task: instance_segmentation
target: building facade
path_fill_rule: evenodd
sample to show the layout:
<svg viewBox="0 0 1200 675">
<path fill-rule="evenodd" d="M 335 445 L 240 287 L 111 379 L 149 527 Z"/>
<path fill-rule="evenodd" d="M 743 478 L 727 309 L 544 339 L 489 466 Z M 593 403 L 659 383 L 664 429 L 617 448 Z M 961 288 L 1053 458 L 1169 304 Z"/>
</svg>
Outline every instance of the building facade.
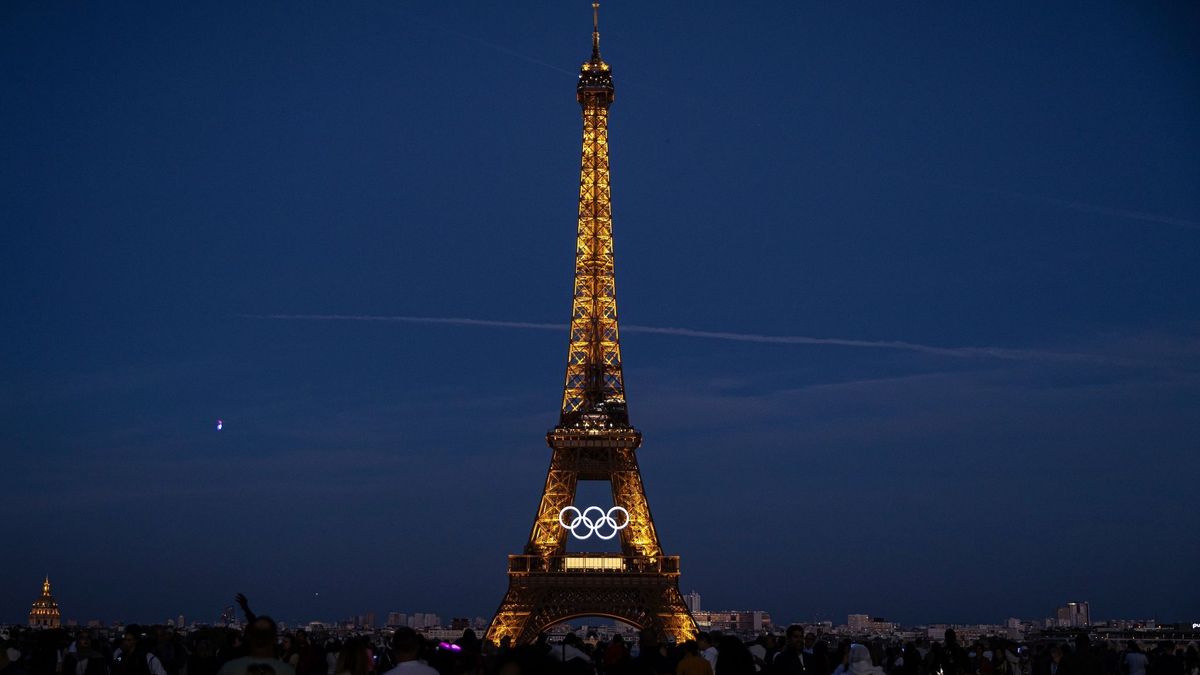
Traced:
<svg viewBox="0 0 1200 675">
<path fill-rule="evenodd" d="M 1091 626 L 1089 602 L 1069 602 L 1057 609 L 1057 627 L 1076 628 Z"/>
<path fill-rule="evenodd" d="M 706 630 L 728 632 L 740 635 L 756 635 L 772 631 L 773 627 L 769 612 L 757 610 L 730 610 L 726 611 L 697 611 L 691 612 L 699 628 Z"/>
<path fill-rule="evenodd" d="M 56 601 L 51 593 L 51 585 L 47 575 L 43 583 L 42 595 L 32 603 L 28 619 L 28 626 L 38 628 L 58 628 L 61 624 L 60 611 Z"/>
</svg>

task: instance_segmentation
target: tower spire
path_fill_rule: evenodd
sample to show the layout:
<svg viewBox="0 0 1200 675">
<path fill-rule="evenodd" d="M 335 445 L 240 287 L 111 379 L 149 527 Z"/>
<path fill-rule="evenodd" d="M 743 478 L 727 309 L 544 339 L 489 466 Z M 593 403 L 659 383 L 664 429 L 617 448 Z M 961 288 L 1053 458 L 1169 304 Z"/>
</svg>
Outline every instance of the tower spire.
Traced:
<svg viewBox="0 0 1200 675">
<path fill-rule="evenodd" d="M 576 89 L 583 116 L 583 137 L 581 162 L 575 276 L 567 368 L 559 427 L 615 428 L 628 426 L 618 329 L 615 290 L 607 130 L 608 110 L 615 97 L 611 69 L 599 56 L 598 1 L 593 1 L 593 50 L 591 59 L 583 63 Z"/>
<path fill-rule="evenodd" d="M 592 2 L 593 14 L 593 48 L 592 55 L 594 60 L 600 60 L 598 21 L 598 12 L 599 2 L 595 0 Z"/>
</svg>

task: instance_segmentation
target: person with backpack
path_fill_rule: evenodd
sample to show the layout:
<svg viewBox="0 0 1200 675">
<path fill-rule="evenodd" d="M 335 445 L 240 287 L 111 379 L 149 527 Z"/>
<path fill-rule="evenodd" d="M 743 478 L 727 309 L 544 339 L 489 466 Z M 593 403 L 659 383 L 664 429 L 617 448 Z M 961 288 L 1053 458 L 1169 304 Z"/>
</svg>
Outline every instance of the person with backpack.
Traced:
<svg viewBox="0 0 1200 675">
<path fill-rule="evenodd" d="M 161 661 L 153 652 L 151 641 L 137 624 L 127 626 L 122 636 L 121 645 L 113 652 L 113 664 L 111 670 L 114 675 L 168 675 Z"/>
</svg>

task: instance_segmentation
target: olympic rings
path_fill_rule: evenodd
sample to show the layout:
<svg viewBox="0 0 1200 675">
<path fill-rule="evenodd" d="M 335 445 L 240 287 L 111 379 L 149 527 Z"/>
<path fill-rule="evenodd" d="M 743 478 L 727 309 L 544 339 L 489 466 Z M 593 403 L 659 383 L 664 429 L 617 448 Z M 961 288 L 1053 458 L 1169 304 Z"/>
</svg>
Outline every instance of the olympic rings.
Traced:
<svg viewBox="0 0 1200 675">
<path fill-rule="evenodd" d="M 559 518 L 560 525 L 571 532 L 576 538 L 581 540 L 588 539 L 593 535 L 602 540 L 612 540 L 618 532 L 628 526 L 630 521 L 630 516 L 627 510 L 619 506 L 613 506 L 607 512 L 600 506 L 589 506 L 581 512 L 576 506 L 567 506 L 560 511 Z M 625 515 L 620 525 L 614 515 L 618 513 Z M 574 513 L 570 520 L 570 525 L 564 518 L 569 511 Z M 579 529 L 582 525 L 584 529 L 581 536 Z M 606 530 L 611 530 L 605 535 Z"/>
</svg>

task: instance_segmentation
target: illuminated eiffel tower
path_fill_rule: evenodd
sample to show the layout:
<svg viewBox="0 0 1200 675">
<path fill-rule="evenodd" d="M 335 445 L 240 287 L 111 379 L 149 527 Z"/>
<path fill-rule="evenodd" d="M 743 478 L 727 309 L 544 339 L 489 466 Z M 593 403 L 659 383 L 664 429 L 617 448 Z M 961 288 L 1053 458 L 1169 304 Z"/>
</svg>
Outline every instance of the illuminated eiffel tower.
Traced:
<svg viewBox="0 0 1200 675">
<path fill-rule="evenodd" d="M 581 616 L 607 616 L 679 641 L 693 638 L 697 629 L 678 589 L 679 557 L 663 555 L 645 495 L 635 452 L 641 443 L 641 433 L 629 425 L 624 390 L 616 310 L 607 131 L 608 110 L 615 97 L 610 66 L 600 58 L 597 3 L 593 2 L 593 55 L 582 65 L 576 92 L 584 116 L 574 291 L 565 384 L 559 424 L 546 435 L 553 454 L 536 518 L 523 554 L 508 556 L 509 588 L 489 628 L 487 638 L 497 642 L 506 637 L 519 644 L 531 641 L 541 632 L 562 621 Z M 621 552 L 608 554 L 567 554 L 567 524 L 582 514 L 564 509 L 574 505 L 577 483 L 581 481 L 609 481 L 614 505 L 628 513 L 627 525 L 619 530 Z M 626 520 L 618 510 L 602 533 L 610 535 Z M 602 523 L 594 510 L 588 517 Z"/>
</svg>

